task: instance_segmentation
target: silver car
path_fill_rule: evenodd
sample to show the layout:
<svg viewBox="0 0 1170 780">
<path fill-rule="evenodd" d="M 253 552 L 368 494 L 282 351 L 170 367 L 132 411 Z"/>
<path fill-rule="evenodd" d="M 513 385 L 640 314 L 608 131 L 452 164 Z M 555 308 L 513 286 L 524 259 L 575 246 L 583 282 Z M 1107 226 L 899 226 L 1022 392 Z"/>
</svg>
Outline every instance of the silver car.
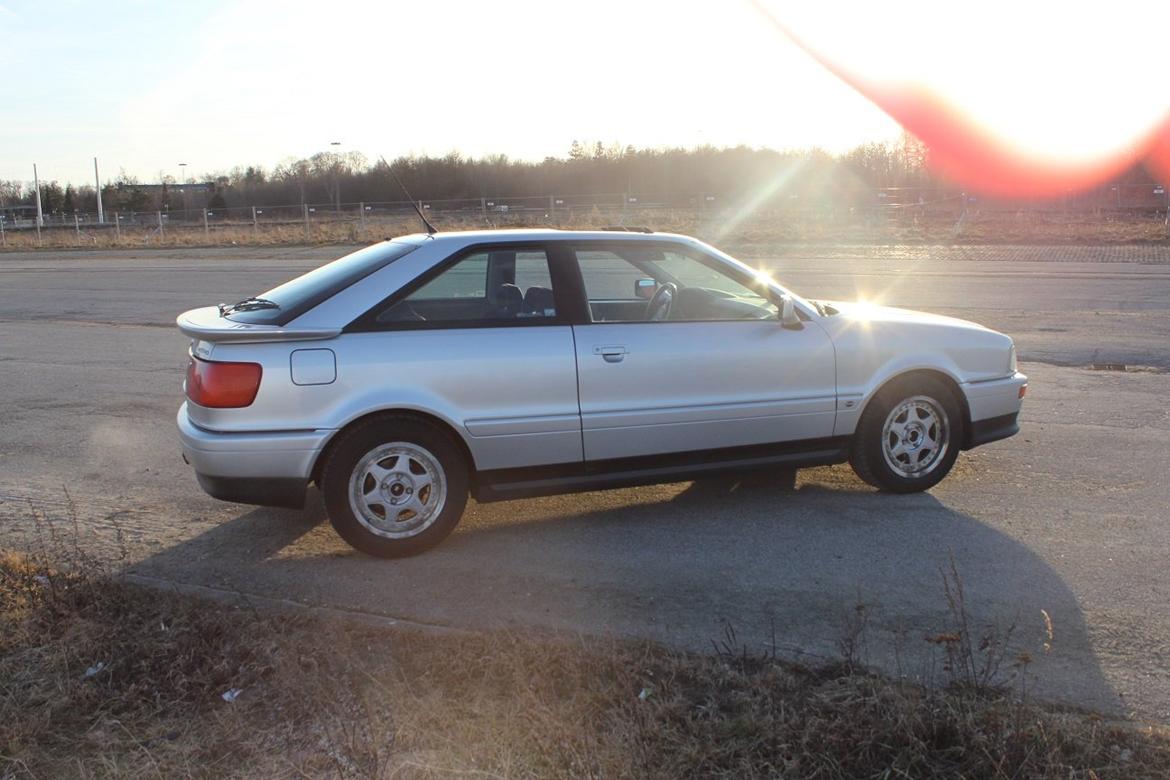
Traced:
<svg viewBox="0 0 1170 780">
<path fill-rule="evenodd" d="M 878 306 L 804 300 L 761 272 L 691 237 L 639 231 L 508 230 L 430 234 L 395 238 L 348 255 L 251 299 L 185 312 L 177 324 L 192 340 L 184 403 L 177 416 L 183 453 L 206 492 L 225 501 L 299 507 L 311 482 L 320 487 L 332 525 L 350 545 L 376 556 L 412 555 L 441 541 L 458 523 L 469 494 L 481 501 L 681 480 L 764 468 L 789 481 L 796 467 L 850 462 L 861 479 L 885 491 L 905 492 L 926 490 L 947 475 L 960 451 L 1014 434 L 1026 384 L 1009 337 L 962 320 Z"/>
</svg>

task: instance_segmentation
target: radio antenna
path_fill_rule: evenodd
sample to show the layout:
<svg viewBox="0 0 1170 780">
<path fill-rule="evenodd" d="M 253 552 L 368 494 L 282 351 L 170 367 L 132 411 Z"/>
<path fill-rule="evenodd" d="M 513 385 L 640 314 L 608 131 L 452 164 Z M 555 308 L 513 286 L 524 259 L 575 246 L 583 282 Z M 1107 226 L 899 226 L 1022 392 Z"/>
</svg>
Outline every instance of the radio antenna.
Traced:
<svg viewBox="0 0 1170 780">
<path fill-rule="evenodd" d="M 427 234 L 432 235 L 438 231 L 431 222 L 426 217 L 416 201 L 412 197 L 391 166 L 386 161 L 384 156 L 380 156 L 380 160 L 386 167 L 412 206 L 418 216 L 425 226 Z"/>
</svg>

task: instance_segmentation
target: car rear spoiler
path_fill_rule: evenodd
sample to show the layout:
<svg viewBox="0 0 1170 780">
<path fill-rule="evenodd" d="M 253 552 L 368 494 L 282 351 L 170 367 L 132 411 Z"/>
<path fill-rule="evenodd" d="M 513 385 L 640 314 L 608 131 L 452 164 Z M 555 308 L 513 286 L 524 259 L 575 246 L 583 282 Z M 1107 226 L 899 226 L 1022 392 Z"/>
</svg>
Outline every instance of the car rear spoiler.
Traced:
<svg viewBox="0 0 1170 780">
<path fill-rule="evenodd" d="M 287 341 L 318 340 L 333 338 L 341 333 L 342 328 L 287 327 L 281 326 L 252 324 L 235 321 L 221 315 L 218 307 L 212 306 L 186 311 L 176 319 L 176 324 L 183 333 L 193 339 L 211 342 L 251 343 Z"/>
</svg>

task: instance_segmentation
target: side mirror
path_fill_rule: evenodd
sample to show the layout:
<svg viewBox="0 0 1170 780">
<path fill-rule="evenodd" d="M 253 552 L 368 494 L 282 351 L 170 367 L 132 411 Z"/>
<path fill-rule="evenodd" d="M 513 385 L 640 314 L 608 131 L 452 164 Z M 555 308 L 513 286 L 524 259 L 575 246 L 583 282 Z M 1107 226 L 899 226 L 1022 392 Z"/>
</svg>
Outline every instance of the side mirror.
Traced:
<svg viewBox="0 0 1170 780">
<path fill-rule="evenodd" d="M 658 285 L 654 279 L 650 278 L 635 279 L 634 288 L 634 293 L 636 298 L 648 300 L 652 298 L 657 289 Z"/>
<path fill-rule="evenodd" d="M 784 328 L 792 330 L 799 330 L 803 329 L 803 324 L 797 312 L 791 297 L 786 295 L 781 298 L 780 303 L 779 320 Z"/>
</svg>

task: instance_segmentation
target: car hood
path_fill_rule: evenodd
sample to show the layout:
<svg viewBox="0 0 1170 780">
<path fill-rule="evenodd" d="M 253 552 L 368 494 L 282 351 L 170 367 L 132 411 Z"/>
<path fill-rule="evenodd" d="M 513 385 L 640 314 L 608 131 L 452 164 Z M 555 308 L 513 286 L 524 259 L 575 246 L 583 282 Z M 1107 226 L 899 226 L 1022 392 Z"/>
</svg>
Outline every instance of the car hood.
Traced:
<svg viewBox="0 0 1170 780">
<path fill-rule="evenodd" d="M 867 302 L 850 302 L 824 301 L 839 313 L 830 319 L 839 317 L 854 322 L 927 325 L 934 325 L 987 332 L 991 330 L 976 323 L 957 318 L 900 308 L 878 305 Z"/>
<path fill-rule="evenodd" d="M 975 323 L 951 317 L 860 302 L 829 303 L 839 313 L 819 319 L 838 351 L 839 372 L 851 365 L 863 366 L 862 374 L 868 376 L 884 372 L 891 376 L 898 371 L 927 367 L 943 368 L 959 381 L 976 381 L 1002 377 L 1011 373 L 1013 341 L 1009 336 Z"/>
</svg>

